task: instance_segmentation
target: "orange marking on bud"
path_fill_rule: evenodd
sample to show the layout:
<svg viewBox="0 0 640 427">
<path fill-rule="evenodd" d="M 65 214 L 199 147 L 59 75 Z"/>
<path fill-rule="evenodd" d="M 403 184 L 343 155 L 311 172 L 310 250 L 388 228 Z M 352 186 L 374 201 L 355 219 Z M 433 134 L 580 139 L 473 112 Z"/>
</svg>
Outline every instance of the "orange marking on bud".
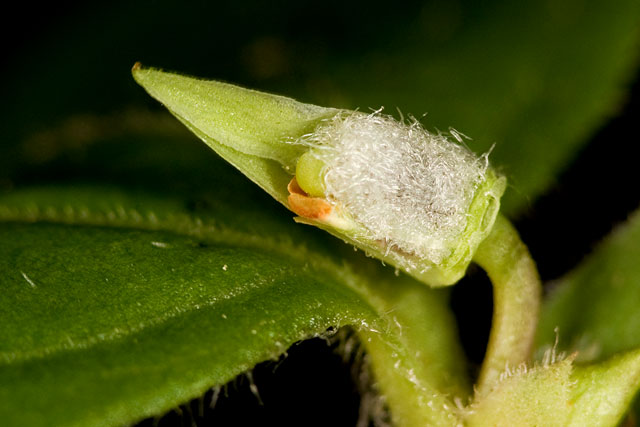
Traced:
<svg viewBox="0 0 640 427">
<path fill-rule="evenodd" d="M 290 194 L 298 194 L 306 196 L 308 196 L 307 193 L 302 190 L 298 183 L 296 178 L 294 176 L 289 183 L 287 187 L 287 191 L 288 190 Z"/>
<path fill-rule="evenodd" d="M 287 188 L 290 194 L 288 198 L 289 207 L 293 212 L 302 217 L 312 219 L 322 219 L 327 217 L 332 212 L 333 208 L 327 201 L 321 198 L 309 197 L 299 186 L 295 177 L 289 183 Z"/>
</svg>

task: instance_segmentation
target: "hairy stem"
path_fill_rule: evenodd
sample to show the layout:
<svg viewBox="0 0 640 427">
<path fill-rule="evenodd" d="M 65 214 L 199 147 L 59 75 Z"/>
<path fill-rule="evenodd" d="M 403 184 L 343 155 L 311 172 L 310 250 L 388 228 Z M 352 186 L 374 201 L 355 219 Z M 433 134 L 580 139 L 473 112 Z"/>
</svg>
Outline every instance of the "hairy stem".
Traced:
<svg viewBox="0 0 640 427">
<path fill-rule="evenodd" d="M 494 309 L 491 332 L 485 357 L 477 384 L 478 395 L 487 394 L 507 367 L 513 367 L 527 361 L 531 354 L 535 332 L 538 320 L 541 295 L 541 285 L 535 264 L 527 248 L 521 240 L 517 232 L 507 219 L 499 215 L 490 234 L 479 247 L 473 260 L 486 271 L 493 285 L 494 292 Z"/>
</svg>

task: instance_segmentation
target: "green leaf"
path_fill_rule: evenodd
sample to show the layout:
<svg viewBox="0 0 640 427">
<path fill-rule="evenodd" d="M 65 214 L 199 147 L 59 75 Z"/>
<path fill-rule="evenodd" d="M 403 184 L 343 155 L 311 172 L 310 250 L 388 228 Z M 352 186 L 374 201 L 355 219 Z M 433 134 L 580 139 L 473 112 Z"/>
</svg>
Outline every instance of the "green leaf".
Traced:
<svg viewBox="0 0 640 427">
<path fill-rule="evenodd" d="M 640 387 L 640 349 L 623 354 L 617 355 L 602 363 L 588 366 L 577 366 L 574 371 L 572 377 L 576 384 L 572 392 L 573 409 L 569 426 L 604 425 L 616 426 L 628 410 L 634 396 Z"/>
<path fill-rule="evenodd" d="M 345 260 L 353 271 L 341 278 L 340 283 L 358 291 L 359 298 L 352 309 L 376 307 L 374 318 L 353 316 L 356 327 L 362 321 L 369 325 L 358 328 L 361 334 L 372 328 L 364 340 L 370 339 L 378 344 L 370 353 L 377 359 L 391 359 L 393 368 L 372 360 L 372 368 L 390 376 L 393 385 L 414 381 L 395 396 L 401 399 L 401 407 L 410 408 L 414 416 L 433 424 L 449 425 L 453 404 L 448 396 L 466 397 L 470 389 L 466 378 L 464 358 L 458 344 L 455 322 L 447 307 L 448 293 L 431 291 L 407 277 L 395 277 L 392 270 L 370 260 L 321 232 L 293 223 L 290 214 L 211 151 L 170 119 L 132 111 L 125 115 L 86 117 L 84 129 L 94 139 L 87 139 L 80 133 L 73 132 L 73 119 L 49 131 L 41 140 L 33 140 L 33 152 L 50 153 L 40 159 L 34 172 L 28 172 L 35 166 L 15 165 L 22 174 L 5 171 L 19 185 L 35 172 L 44 180 L 70 182 L 70 187 L 48 186 L 23 189 L 2 195 L 0 202 L 0 221 L 58 224 L 63 230 L 98 226 L 106 236 L 108 229 L 165 232 L 206 242 L 212 237 L 217 241 L 251 246 L 257 253 L 286 254 L 279 261 L 287 268 L 298 260 L 308 268 L 310 263 L 329 258 L 325 266 L 334 274 L 345 269 Z M 131 409 L 127 395 L 110 394 L 110 400 L 94 394 L 83 394 L 89 408 L 111 411 L 103 405 L 117 404 L 139 418 L 146 413 L 158 413 L 199 394 L 187 380 L 179 386 L 179 396 L 158 378 L 146 378 L 158 393 L 142 398 L 138 408 Z M 198 350 L 204 359 L 193 362 L 198 366 L 215 366 L 208 348 Z M 41 385 L 24 382 L 25 393 L 40 393 Z M 165 369 L 184 369 L 191 361 L 172 367 L 173 359 L 167 356 Z M 61 402 L 49 402 L 51 407 L 62 407 L 71 412 L 80 410 Z M 294 334 L 305 322 L 287 326 L 287 321 L 282 327 Z M 198 335 L 187 321 L 183 327 L 190 336 Z M 144 399 L 161 399 L 164 405 L 154 406 Z M 117 262 L 109 273 L 117 277 L 121 263 Z M 290 298 L 281 301 L 286 313 L 290 312 Z M 319 330 L 333 325 L 327 321 L 313 326 Z M 106 177 L 110 185 L 85 184 L 102 180 Z M 20 275 L 13 278 L 22 286 L 28 282 Z M 337 304 L 335 314 L 348 323 L 339 311 L 345 308 Z M 121 350 L 116 349 L 103 357 L 110 359 Z M 133 186 L 137 189 L 124 191 L 115 186 Z M 156 268 L 151 259 L 141 267 Z M 150 241 L 145 238 L 141 246 L 149 250 Z M 281 342 L 285 348 L 288 339 L 273 337 Z M 190 380 L 204 387 L 194 375 Z M 34 329 L 47 329 L 45 325 L 34 325 Z M 47 240 L 47 233 L 34 236 Z M 113 379 L 119 386 L 126 379 Z M 95 271 L 101 281 L 104 271 Z M 139 386 L 133 383 L 131 397 Z M 249 340 L 257 338 L 245 330 Z M 321 281 L 325 274 L 320 272 L 316 277 Z M 191 346 L 196 346 L 200 339 L 193 339 Z M 84 372 L 77 371 L 80 383 Z M 55 398 L 55 389 L 46 395 Z M 226 277 L 232 277 L 233 271 L 228 269 Z M 159 348 L 149 340 L 154 352 Z M 431 398 L 423 400 L 427 389 Z M 59 266 L 49 265 L 52 272 Z"/>
<path fill-rule="evenodd" d="M 316 278 L 317 273 L 303 265 L 252 249 L 229 246 L 231 242 L 210 242 L 168 233 L 131 230 L 106 230 L 96 227 L 70 227 L 46 224 L 4 224 L 0 228 L 3 297 L 1 310 L 0 390 L 2 419 L 10 425 L 119 425 L 162 413 L 205 392 L 211 386 L 225 383 L 263 360 L 275 358 L 296 340 L 323 333 L 329 325 L 355 324 L 374 315 L 351 291 L 335 281 Z"/>
<path fill-rule="evenodd" d="M 640 251 L 640 212 L 636 211 L 625 224 L 619 226 L 574 270 L 558 281 L 543 306 L 536 344 L 542 352 L 552 346 L 556 335 L 559 335 L 559 348 L 578 352 L 578 359 L 586 361 L 601 360 L 622 351 L 626 351 L 640 346 L 640 314 L 637 303 L 640 299 L 640 270 L 637 255 Z M 640 412 L 636 404 L 636 414 Z"/>
<path fill-rule="evenodd" d="M 213 205 L 193 211 L 181 198 L 122 191 L 111 187 L 77 186 L 33 188 L 5 194 L 0 199 L 0 267 L 5 273 L 0 281 L 4 297 L 0 302 L 0 417 L 11 425 L 118 425 L 161 413 L 201 394 L 212 386 L 222 384 L 264 360 L 277 357 L 296 341 L 325 333 L 327 328 L 350 325 L 360 332 L 373 334 L 392 350 L 402 369 L 422 370 L 421 382 L 447 407 L 453 407 L 445 393 L 467 393 L 453 320 L 445 306 L 447 294 L 433 292 L 406 277 L 394 284 L 393 272 L 342 247 L 307 229 L 255 205 L 242 194 L 220 192 L 220 199 Z M 391 311 L 390 292 L 424 302 L 416 313 L 411 306 Z M 431 420 L 444 417 L 441 409 L 426 417 Z M 407 341 L 395 328 L 411 332 Z M 350 255 L 360 261 L 344 264 Z M 424 348 L 423 356 L 416 356 L 416 348 Z"/>
<path fill-rule="evenodd" d="M 637 256 L 640 251 L 640 212 L 636 212 L 629 219 L 627 223 L 619 227 L 608 237 L 582 262 L 580 266 L 556 283 L 543 307 L 537 340 L 538 346 L 544 348 L 552 345 L 555 339 L 554 329 L 558 329 L 560 348 L 579 352 L 580 360 L 594 360 L 608 357 L 618 352 L 630 350 L 640 346 L 640 312 L 637 305 L 640 300 L 640 266 Z"/>
<path fill-rule="evenodd" d="M 508 425 L 531 426 L 616 426 L 624 415 L 633 397 L 640 387 L 640 350 L 630 352 L 614 357 L 602 363 L 585 366 L 573 366 L 573 357 L 551 364 L 546 364 L 527 369 L 523 366 L 514 369 L 496 385 L 492 392 L 469 407 L 467 415 L 467 426 L 497 426 Z"/>
</svg>

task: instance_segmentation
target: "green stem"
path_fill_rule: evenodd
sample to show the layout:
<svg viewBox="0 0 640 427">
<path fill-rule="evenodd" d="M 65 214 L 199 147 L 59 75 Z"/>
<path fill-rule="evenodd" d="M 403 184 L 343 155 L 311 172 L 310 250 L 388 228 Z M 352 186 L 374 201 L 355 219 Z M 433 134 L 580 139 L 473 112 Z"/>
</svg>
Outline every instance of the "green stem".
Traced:
<svg viewBox="0 0 640 427">
<path fill-rule="evenodd" d="M 455 400 L 466 401 L 472 389 L 467 379 L 463 353 L 455 326 L 455 320 L 448 304 L 450 293 L 448 289 L 432 289 L 406 275 L 396 276 L 388 269 L 381 269 L 376 264 L 374 269 L 356 269 L 358 276 L 367 279 L 362 281 L 361 294 L 380 315 L 380 323 L 358 329 L 358 335 L 365 349 L 377 391 L 384 399 L 386 405 L 389 409 L 393 425 L 398 427 L 413 426 L 453 427 L 460 424 Z"/>
<path fill-rule="evenodd" d="M 486 271 L 493 285 L 494 292 L 494 310 L 491 333 L 485 357 L 477 384 L 478 395 L 486 394 L 494 386 L 500 375 L 508 367 L 514 367 L 529 360 L 532 349 L 538 319 L 541 293 L 541 285 L 535 264 L 527 248 L 522 242 L 517 232 L 507 219 L 499 215 L 490 234 L 479 247 L 473 260 Z"/>
<path fill-rule="evenodd" d="M 393 426 L 399 427 L 414 426 L 454 427 L 461 424 L 455 412 L 456 407 L 453 401 L 430 383 L 431 378 L 426 377 L 420 370 L 421 365 L 415 357 L 407 352 L 403 346 L 394 340 L 395 336 L 384 335 L 367 331 L 360 331 L 359 335 L 366 349 L 378 391 L 384 398 L 385 403 L 389 408 Z"/>
</svg>

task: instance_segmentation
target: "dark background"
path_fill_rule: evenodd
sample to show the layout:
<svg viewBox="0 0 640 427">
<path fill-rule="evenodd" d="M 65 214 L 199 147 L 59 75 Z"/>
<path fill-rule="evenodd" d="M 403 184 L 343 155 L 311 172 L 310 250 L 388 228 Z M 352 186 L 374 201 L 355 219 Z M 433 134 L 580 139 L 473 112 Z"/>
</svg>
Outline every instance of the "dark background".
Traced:
<svg viewBox="0 0 640 427">
<path fill-rule="evenodd" d="M 328 2 L 317 5 L 287 2 L 211 4 L 196 1 L 180 6 L 164 2 L 149 2 L 128 6 L 123 2 L 101 3 L 16 3 L 14 12 L 3 14 L 2 36 L 3 48 L 1 77 L 4 144 L 11 144 L 69 115 L 84 112 L 109 113 L 118 108 L 140 105 L 151 109 L 158 108 L 129 77 L 128 68 L 136 61 L 282 93 L 295 86 L 297 96 L 312 98 L 323 97 L 334 106 L 342 106 L 339 91 L 331 87 L 331 76 L 312 78 L 315 66 L 360 52 L 364 45 L 391 46 L 407 35 L 397 30 L 421 5 L 409 2 L 403 8 L 387 9 L 385 4 Z M 534 202 L 514 221 L 538 264 L 543 281 L 552 281 L 576 265 L 610 230 L 640 204 L 640 190 L 637 163 L 637 125 L 640 112 L 640 81 L 637 72 L 628 84 L 628 95 L 564 170 L 548 193 Z M 145 420 L 141 425 L 241 425 L 250 424 L 305 425 L 355 425 L 360 402 L 357 376 L 360 368 L 335 351 L 336 344 L 316 339 L 294 345 L 282 360 L 259 365 L 252 375 L 260 397 L 251 392 L 251 379 L 242 377 L 221 388 L 214 410 L 209 408 L 213 392 L 156 420 Z M 452 290 L 452 305 L 458 319 L 461 337 L 470 361 L 470 371 L 474 373 L 481 361 L 491 321 L 491 286 L 483 272 L 472 266 L 469 275 Z M 12 168 L 11 154 L 0 160 L 0 166 Z M 56 102 L 37 103 L 38 96 L 54 97 Z M 81 35 L 88 31 L 93 34 L 88 45 Z M 9 187 L 17 182 L 4 182 L 0 186 Z"/>
</svg>

